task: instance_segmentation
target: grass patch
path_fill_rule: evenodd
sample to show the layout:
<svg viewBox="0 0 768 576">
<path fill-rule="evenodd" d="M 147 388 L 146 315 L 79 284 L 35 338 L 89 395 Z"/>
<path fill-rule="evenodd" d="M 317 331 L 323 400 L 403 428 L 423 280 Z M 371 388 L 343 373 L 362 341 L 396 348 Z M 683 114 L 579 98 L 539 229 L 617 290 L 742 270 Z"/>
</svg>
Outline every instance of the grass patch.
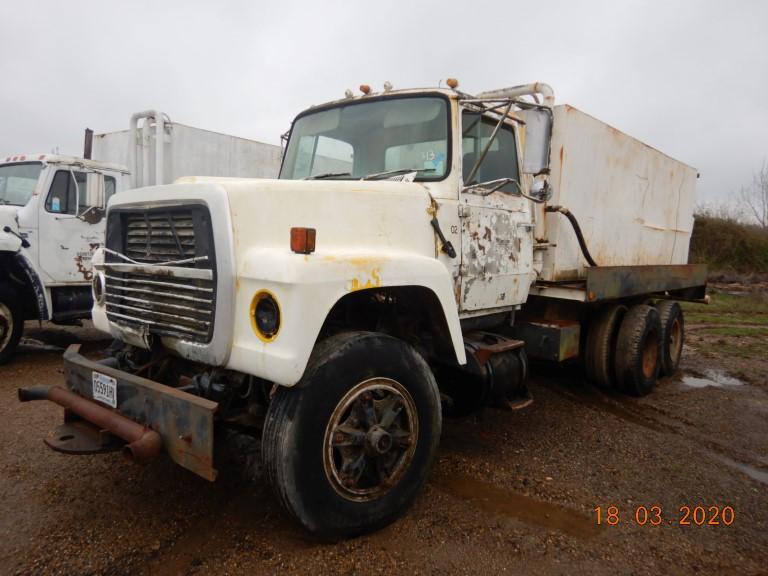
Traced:
<svg viewBox="0 0 768 576">
<path fill-rule="evenodd" d="M 758 326 L 768 326 L 768 315 L 725 314 L 720 315 L 692 312 L 685 313 L 685 322 L 691 324 L 748 324 Z"/>
<path fill-rule="evenodd" d="M 686 322 L 694 324 L 739 324 L 768 325 L 768 296 L 761 293 L 754 293 L 743 295 L 733 295 L 721 293 L 710 294 L 710 305 L 685 302 L 681 303 L 684 313 Z"/>
<path fill-rule="evenodd" d="M 768 327 L 756 326 L 718 326 L 714 327 L 709 327 L 700 329 L 699 332 L 712 335 L 726 336 L 763 338 L 768 337 Z M 761 341 L 761 347 L 763 344 Z"/>
</svg>

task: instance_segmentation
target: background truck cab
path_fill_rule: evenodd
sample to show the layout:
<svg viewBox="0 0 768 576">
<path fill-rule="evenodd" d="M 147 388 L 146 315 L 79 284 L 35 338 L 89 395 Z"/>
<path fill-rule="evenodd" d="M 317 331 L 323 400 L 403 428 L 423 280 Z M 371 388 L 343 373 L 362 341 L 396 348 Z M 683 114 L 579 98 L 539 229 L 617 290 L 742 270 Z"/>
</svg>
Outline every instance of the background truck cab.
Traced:
<svg viewBox="0 0 768 576">
<path fill-rule="evenodd" d="M 23 321 L 27 319 L 51 320 L 58 323 L 69 323 L 89 316 L 92 303 L 90 284 L 92 279 L 91 260 L 94 250 L 102 244 L 106 206 L 110 197 L 128 186 L 128 169 L 118 165 L 65 156 L 40 154 L 7 157 L 0 165 L 0 361 L 6 360 L 20 338 Z"/>
<path fill-rule="evenodd" d="M 275 177 L 279 167 L 280 147 L 174 123 L 162 112 L 150 110 L 132 115 L 128 130 L 96 135 L 86 129 L 85 158 L 46 154 L 8 156 L 0 164 L 0 363 L 7 360 L 19 342 L 25 320 L 48 320 L 65 325 L 90 317 L 93 303 L 91 285 L 93 277 L 91 262 L 94 251 L 104 243 L 106 203 L 118 192 L 145 185 L 169 183 L 183 175 L 230 175 L 254 177 Z"/>
</svg>

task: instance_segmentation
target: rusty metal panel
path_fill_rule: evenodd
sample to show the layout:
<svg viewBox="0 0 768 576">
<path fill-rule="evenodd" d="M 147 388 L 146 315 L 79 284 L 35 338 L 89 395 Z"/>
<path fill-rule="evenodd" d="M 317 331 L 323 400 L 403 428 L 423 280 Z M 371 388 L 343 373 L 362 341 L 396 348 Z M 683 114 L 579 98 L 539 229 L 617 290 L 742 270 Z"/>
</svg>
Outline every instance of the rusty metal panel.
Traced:
<svg viewBox="0 0 768 576">
<path fill-rule="evenodd" d="M 586 286 L 586 299 L 590 302 L 667 292 L 686 291 L 685 298 L 703 298 L 707 276 L 706 265 L 694 265 L 619 266 L 591 268 L 587 269 Z"/>
<path fill-rule="evenodd" d="M 215 480 L 217 472 L 213 466 L 214 417 L 218 404 L 200 397 L 91 361 L 78 354 L 71 346 L 64 354 L 65 373 L 68 388 L 86 398 L 93 399 L 93 371 L 104 374 L 117 380 L 117 410 L 123 415 L 135 421 L 148 426 L 160 434 L 163 441 L 163 448 L 176 463 L 211 481 Z"/>
<path fill-rule="evenodd" d="M 525 342 L 525 348 L 528 355 L 535 358 L 560 362 L 577 357 L 579 353 L 580 335 L 580 324 L 576 322 L 555 322 L 543 321 L 532 321 L 518 322 L 512 327 L 511 334 Z"/>
<path fill-rule="evenodd" d="M 570 106 L 559 106 L 554 108 L 554 122 L 551 153 L 551 182 L 555 193 L 549 204 L 566 206 L 578 219 L 591 254 L 600 266 L 672 265 L 686 263 L 693 222 L 695 195 L 696 170 Z M 560 281 L 586 277 L 586 267 L 573 230 L 567 220 L 560 214 L 548 214 L 546 218 L 547 238 L 552 245 L 545 253 L 542 281 Z"/>
<path fill-rule="evenodd" d="M 462 209 L 462 221 L 461 240 L 462 244 L 461 287 L 461 311 L 468 311 L 524 304 L 533 278 L 532 259 L 532 234 L 528 213 L 499 209 L 491 205 L 487 207 L 464 205 Z"/>
</svg>

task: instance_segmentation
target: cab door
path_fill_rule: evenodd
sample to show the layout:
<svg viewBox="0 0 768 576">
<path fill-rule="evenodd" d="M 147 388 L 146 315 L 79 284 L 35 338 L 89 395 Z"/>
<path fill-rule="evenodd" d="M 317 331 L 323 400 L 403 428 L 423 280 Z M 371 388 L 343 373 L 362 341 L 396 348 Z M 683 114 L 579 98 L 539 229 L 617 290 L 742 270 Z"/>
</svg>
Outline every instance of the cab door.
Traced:
<svg viewBox="0 0 768 576">
<path fill-rule="evenodd" d="M 516 126 L 511 122 L 504 122 L 492 139 L 499 118 L 464 109 L 462 116 L 462 180 L 464 185 L 460 194 L 461 244 L 461 285 L 460 310 L 464 313 L 518 305 L 525 302 L 534 274 L 532 263 L 533 233 L 531 203 L 520 194 L 519 149 Z M 505 177 L 513 180 L 504 184 Z"/>
<path fill-rule="evenodd" d="M 93 253 L 103 242 L 105 222 L 104 216 L 105 182 L 103 174 L 79 167 L 59 167 L 53 172 L 44 200 L 41 204 L 39 219 L 40 267 L 47 276 L 49 284 L 81 284 L 92 280 L 91 260 Z"/>
</svg>

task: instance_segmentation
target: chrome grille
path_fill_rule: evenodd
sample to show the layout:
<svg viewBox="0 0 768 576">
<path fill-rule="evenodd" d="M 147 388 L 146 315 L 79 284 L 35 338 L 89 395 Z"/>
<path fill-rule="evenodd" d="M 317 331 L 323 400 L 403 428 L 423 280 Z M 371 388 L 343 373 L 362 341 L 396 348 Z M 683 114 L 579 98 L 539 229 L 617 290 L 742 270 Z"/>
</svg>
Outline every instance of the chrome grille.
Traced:
<svg viewBox="0 0 768 576">
<path fill-rule="evenodd" d="M 199 343 L 208 343 L 212 338 L 215 310 L 216 280 L 215 258 L 209 214 L 205 206 L 127 211 L 110 218 L 106 244 L 113 252 L 105 263 L 105 287 L 107 316 L 111 322 L 161 336 L 166 336 Z"/>
</svg>

